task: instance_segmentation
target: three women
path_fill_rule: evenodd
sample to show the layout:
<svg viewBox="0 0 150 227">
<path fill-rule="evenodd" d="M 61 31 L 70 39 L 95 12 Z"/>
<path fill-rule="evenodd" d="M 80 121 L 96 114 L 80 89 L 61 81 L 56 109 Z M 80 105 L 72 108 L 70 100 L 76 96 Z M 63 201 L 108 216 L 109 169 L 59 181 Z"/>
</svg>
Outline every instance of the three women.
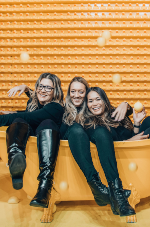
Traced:
<svg viewBox="0 0 150 227">
<path fill-rule="evenodd" d="M 101 141 L 109 139 L 113 142 L 113 141 L 110 135 L 105 137 L 103 132 L 107 129 L 107 121 L 105 127 L 101 127 L 100 131 L 98 133 L 97 128 L 91 135 L 88 130 L 82 127 L 91 122 L 87 122 L 86 123 L 84 114 L 86 109 L 86 102 L 84 102 L 85 94 L 89 87 L 87 81 L 80 77 L 75 77 L 71 82 L 69 86 L 66 99 L 66 103 L 65 112 L 63 118 L 63 122 L 60 130 L 62 139 L 68 139 L 69 145 L 72 153 L 76 161 L 83 172 L 91 189 L 95 199 L 98 205 L 102 206 L 111 203 L 111 207 L 114 214 L 119 214 L 122 216 L 132 215 L 136 213 L 133 208 L 129 204 L 126 198 L 129 196 L 130 192 L 122 190 L 122 185 L 119 177 L 115 155 L 113 148 L 113 143 L 108 143 L 108 148 L 106 154 L 101 147 Z M 97 172 L 94 167 L 91 156 L 90 151 L 90 140 L 96 144 L 101 163 L 105 173 L 108 182 L 113 182 L 113 185 L 117 185 L 117 189 L 110 190 L 112 188 L 110 185 L 109 189 L 104 185 L 102 183 Z M 127 103 L 121 103 L 122 106 L 119 110 L 119 106 L 115 111 L 117 120 L 122 120 L 127 112 Z M 97 106 L 93 111 L 98 111 Z M 88 120 L 90 121 L 90 115 Z M 95 125 L 98 122 L 94 122 Z M 118 124 L 116 121 L 116 125 Z"/>
</svg>

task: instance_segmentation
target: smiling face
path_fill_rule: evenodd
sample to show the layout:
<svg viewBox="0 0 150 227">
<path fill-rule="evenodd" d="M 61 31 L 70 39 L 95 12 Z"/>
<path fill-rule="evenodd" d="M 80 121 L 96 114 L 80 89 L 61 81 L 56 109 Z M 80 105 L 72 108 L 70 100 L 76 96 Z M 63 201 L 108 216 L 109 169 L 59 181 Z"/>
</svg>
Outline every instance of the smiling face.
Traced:
<svg viewBox="0 0 150 227">
<path fill-rule="evenodd" d="M 84 99 L 86 92 L 86 88 L 84 84 L 76 81 L 72 83 L 70 87 L 70 96 L 71 100 L 75 107 L 80 107 L 84 100 Z"/>
<path fill-rule="evenodd" d="M 104 113 L 105 109 L 105 105 L 103 101 L 98 93 L 94 91 L 90 91 L 87 96 L 87 104 L 88 108 L 91 112 L 92 113 L 95 115 L 101 115 L 101 117 Z"/>
<path fill-rule="evenodd" d="M 51 102 L 54 96 L 54 89 L 53 82 L 49 79 L 43 78 L 40 82 L 38 87 L 37 88 L 37 97 L 39 101 L 40 104 L 43 105 L 49 102 Z M 44 86 L 46 87 L 41 87 Z"/>
</svg>

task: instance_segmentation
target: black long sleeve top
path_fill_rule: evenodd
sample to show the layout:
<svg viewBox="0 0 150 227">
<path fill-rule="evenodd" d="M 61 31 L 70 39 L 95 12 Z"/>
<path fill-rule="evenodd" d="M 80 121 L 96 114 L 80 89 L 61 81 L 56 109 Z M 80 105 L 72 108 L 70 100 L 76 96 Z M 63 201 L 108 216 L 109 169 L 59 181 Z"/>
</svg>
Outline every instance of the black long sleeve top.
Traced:
<svg viewBox="0 0 150 227">
<path fill-rule="evenodd" d="M 63 122 L 62 123 L 60 129 L 60 131 L 61 139 L 65 139 L 65 134 L 69 128 L 70 126 L 66 124 Z M 129 111 L 128 109 L 126 115 L 127 117 L 131 115 L 133 112 L 133 110 L 131 106 L 130 107 Z M 79 106 L 77 109 L 77 112 L 79 112 L 81 108 Z M 121 128 L 123 129 L 126 131 L 128 130 L 124 129 L 125 128 L 124 127 Z M 115 139 L 116 141 L 116 136 Z M 113 129 L 112 130 L 113 132 Z"/>
<path fill-rule="evenodd" d="M 58 103 L 52 102 L 47 104 L 40 109 L 36 110 L 32 112 L 23 112 L 4 115 L 0 115 L 0 126 L 8 126 L 17 118 L 21 118 L 25 120 L 31 127 L 36 128 L 37 128 L 40 123 L 44 120 L 46 119 L 50 119 L 53 120 L 60 128 L 62 121 L 62 117 L 64 112 L 64 108 Z"/>
</svg>

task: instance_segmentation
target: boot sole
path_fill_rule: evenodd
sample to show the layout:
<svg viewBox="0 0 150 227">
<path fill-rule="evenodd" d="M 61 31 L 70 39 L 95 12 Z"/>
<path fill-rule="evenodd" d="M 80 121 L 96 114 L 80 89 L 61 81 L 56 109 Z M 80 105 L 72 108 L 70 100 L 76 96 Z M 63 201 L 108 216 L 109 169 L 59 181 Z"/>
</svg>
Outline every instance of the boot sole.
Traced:
<svg viewBox="0 0 150 227">
<path fill-rule="evenodd" d="M 13 158 L 9 167 L 10 173 L 12 178 L 13 188 L 17 190 L 21 189 L 23 186 L 23 174 L 25 170 L 26 166 L 26 162 L 25 157 L 22 153 L 17 153 Z"/>
<path fill-rule="evenodd" d="M 97 203 L 97 205 L 101 206 L 105 206 L 111 203 L 104 203 L 104 200 L 102 203 L 101 201 L 94 198 L 96 203 Z"/>
<path fill-rule="evenodd" d="M 31 201 L 30 204 L 30 206 L 36 207 L 47 208 L 48 208 L 48 205 L 40 203 L 36 201 Z"/>
<path fill-rule="evenodd" d="M 136 214 L 135 212 L 131 214 L 121 215 L 120 216 L 120 217 L 127 216 L 137 215 Z"/>
</svg>

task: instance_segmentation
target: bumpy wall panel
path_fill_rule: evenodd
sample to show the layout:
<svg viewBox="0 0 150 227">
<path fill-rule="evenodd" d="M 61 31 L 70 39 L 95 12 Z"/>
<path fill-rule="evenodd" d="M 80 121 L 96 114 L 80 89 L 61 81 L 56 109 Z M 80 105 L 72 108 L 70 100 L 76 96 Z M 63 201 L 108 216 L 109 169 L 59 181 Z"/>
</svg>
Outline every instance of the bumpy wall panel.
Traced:
<svg viewBox="0 0 150 227">
<path fill-rule="evenodd" d="M 78 0 L 72 1 L 58 0 L 54 1 L 38 0 L 12 0 L 1 0 L 0 3 L 0 109 L 7 110 L 24 109 L 26 105 L 27 99 L 23 94 L 20 98 L 17 96 L 10 100 L 7 95 L 7 91 L 14 86 L 25 83 L 33 89 L 35 82 L 41 73 L 49 71 L 58 75 L 62 82 L 62 87 L 66 96 L 67 87 L 70 81 L 74 76 L 81 76 L 85 78 L 91 86 L 99 86 L 105 89 L 112 104 L 116 106 L 123 101 L 128 101 L 132 106 L 138 99 L 145 105 L 148 115 L 150 114 L 150 31 L 150 2 L 147 0 L 140 1 L 128 0 L 124 1 L 120 0 L 116 1 L 112 0 L 99 1 L 83 0 L 82 3 Z M 97 45 L 97 38 L 102 35 L 104 30 L 111 30 L 112 37 L 103 48 Z M 23 50 L 30 55 L 30 60 L 26 63 L 20 62 L 20 54 Z M 112 75 L 118 72 L 122 77 L 122 83 L 116 85 L 112 81 Z"/>
</svg>

